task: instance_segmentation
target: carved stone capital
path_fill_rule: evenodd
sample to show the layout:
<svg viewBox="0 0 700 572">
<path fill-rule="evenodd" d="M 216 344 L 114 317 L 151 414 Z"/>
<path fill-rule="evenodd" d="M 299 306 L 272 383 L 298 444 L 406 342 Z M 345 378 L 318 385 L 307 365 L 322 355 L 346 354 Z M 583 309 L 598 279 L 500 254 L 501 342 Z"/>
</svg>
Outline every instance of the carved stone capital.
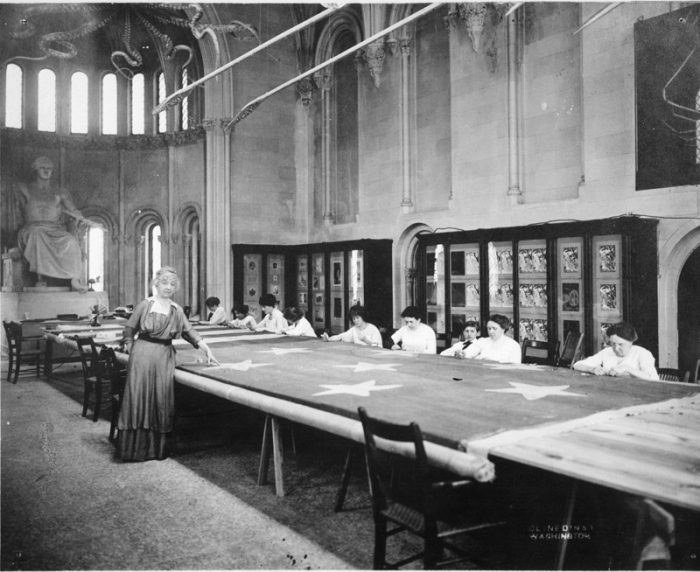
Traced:
<svg viewBox="0 0 700 572">
<path fill-rule="evenodd" d="M 330 91 L 332 82 L 332 70 L 328 67 L 320 70 L 314 74 L 314 81 L 318 88 L 325 92 Z"/>
<path fill-rule="evenodd" d="M 458 24 L 459 14 L 456 8 L 455 10 L 454 4 L 452 4 L 450 10 L 443 20 L 445 27 L 450 34 L 456 30 Z"/>
<path fill-rule="evenodd" d="M 398 52 L 398 48 L 399 42 L 397 38 L 392 34 L 385 42 L 392 56 L 395 56 Z"/>
<path fill-rule="evenodd" d="M 400 41 L 400 48 L 402 56 L 406 56 L 404 57 L 410 56 L 411 52 L 411 46 L 412 42 L 411 38 L 402 38 Z"/>
<path fill-rule="evenodd" d="M 459 18 L 463 21 L 475 52 L 479 53 L 481 49 L 481 40 L 484 29 L 485 21 L 487 13 L 487 4 L 481 2 L 477 3 L 458 3 Z"/>
<path fill-rule="evenodd" d="M 311 101 L 313 94 L 314 88 L 314 84 L 313 80 L 309 77 L 302 79 L 296 83 L 296 88 L 303 106 L 308 107 Z"/>
<path fill-rule="evenodd" d="M 385 57 L 384 43 L 381 39 L 370 44 L 367 49 L 365 56 L 369 70 L 370 75 L 374 81 L 375 87 L 379 87 L 381 83 L 381 74 L 382 74 Z"/>
</svg>

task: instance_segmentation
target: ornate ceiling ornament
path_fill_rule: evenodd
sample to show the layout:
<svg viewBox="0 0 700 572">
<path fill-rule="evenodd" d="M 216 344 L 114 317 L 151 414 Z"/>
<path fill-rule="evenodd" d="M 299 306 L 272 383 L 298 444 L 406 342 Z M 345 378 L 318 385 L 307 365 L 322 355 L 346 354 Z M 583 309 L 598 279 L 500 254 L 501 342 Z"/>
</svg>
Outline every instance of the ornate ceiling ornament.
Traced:
<svg viewBox="0 0 700 572">
<path fill-rule="evenodd" d="M 83 38 L 105 28 L 109 22 L 111 28 L 120 29 L 119 44 L 110 54 L 110 60 L 117 71 L 129 79 L 133 76 L 133 68 L 141 68 L 144 63 L 144 37 L 152 41 L 166 60 L 174 60 L 178 54 L 184 54 L 182 68 L 186 67 L 193 58 L 193 49 L 181 40 L 189 37 L 200 41 L 207 35 L 214 46 L 217 59 L 221 59 L 217 33 L 231 34 L 235 40 L 260 42 L 258 33 L 254 26 L 235 20 L 227 24 L 214 24 L 202 23 L 203 10 L 200 4 L 78 4 L 56 3 L 52 4 L 39 4 L 14 8 L 17 15 L 11 21 L 8 35 L 18 43 L 15 47 L 20 53 L 9 58 L 3 64 L 16 60 L 42 60 L 52 57 L 63 59 L 73 58 L 79 53 L 77 43 Z M 53 27 L 67 27 L 63 30 L 50 29 Z"/>
</svg>

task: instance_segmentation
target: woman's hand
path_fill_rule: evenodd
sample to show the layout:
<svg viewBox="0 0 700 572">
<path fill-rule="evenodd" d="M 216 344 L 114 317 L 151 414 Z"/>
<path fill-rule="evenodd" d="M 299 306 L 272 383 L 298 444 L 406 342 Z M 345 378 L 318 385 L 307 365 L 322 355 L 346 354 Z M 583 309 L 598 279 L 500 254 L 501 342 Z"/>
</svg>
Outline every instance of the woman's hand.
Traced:
<svg viewBox="0 0 700 572">
<path fill-rule="evenodd" d="M 401 346 L 397 344 L 393 344 L 395 345 L 392 345 L 391 350 L 401 350 Z"/>
<path fill-rule="evenodd" d="M 331 340 L 326 332 L 323 332 L 320 337 L 321 340 L 325 342 L 329 342 Z"/>
</svg>

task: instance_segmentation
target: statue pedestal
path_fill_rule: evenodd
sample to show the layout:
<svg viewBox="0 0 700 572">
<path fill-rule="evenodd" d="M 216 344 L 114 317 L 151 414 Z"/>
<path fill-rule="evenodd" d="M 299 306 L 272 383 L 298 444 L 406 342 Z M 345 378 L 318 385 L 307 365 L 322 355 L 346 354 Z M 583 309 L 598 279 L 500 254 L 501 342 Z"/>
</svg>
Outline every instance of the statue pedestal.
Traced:
<svg viewBox="0 0 700 572">
<path fill-rule="evenodd" d="M 22 290 L 24 285 L 28 283 L 28 271 L 21 255 L 17 249 L 13 248 L 8 252 L 2 254 L 2 292 L 17 292 Z"/>
<path fill-rule="evenodd" d="M 96 304 L 109 308 L 109 301 L 107 292 L 89 292 L 83 293 L 71 291 L 67 288 L 59 287 L 37 287 L 29 288 L 25 287 L 22 292 L 9 292 L 3 291 L 1 298 L 1 311 L 3 320 L 54 319 L 60 314 L 76 314 L 80 317 L 88 316 L 90 312 L 90 307 Z"/>
</svg>

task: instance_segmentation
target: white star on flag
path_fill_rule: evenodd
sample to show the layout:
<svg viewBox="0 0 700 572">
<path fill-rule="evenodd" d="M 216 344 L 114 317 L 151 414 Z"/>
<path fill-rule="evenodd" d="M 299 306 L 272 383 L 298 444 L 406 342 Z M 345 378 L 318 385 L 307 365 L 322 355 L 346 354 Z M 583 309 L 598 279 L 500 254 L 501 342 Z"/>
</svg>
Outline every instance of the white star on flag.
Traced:
<svg viewBox="0 0 700 572">
<path fill-rule="evenodd" d="M 229 369 L 241 371 L 247 371 L 252 368 L 260 367 L 269 365 L 273 365 L 269 363 L 259 363 L 253 364 L 251 360 L 243 360 L 245 361 L 234 363 L 223 363 L 218 366 L 213 366 L 223 369 Z"/>
<path fill-rule="evenodd" d="M 385 385 L 377 386 L 375 380 L 372 380 L 355 384 L 338 384 L 328 385 L 320 384 L 320 386 L 328 389 L 324 391 L 313 394 L 315 396 L 341 394 L 355 395 L 365 397 L 369 397 L 371 391 L 375 391 L 392 389 L 402 387 L 402 384 Z"/>
<path fill-rule="evenodd" d="M 514 387 L 499 389 L 487 389 L 486 391 L 492 392 L 509 393 L 520 393 L 528 400 L 537 400 L 551 395 L 572 396 L 576 396 L 585 397 L 585 395 L 566 391 L 570 386 L 569 385 L 555 386 L 540 386 L 516 382 L 508 382 Z"/>
<path fill-rule="evenodd" d="M 397 371 L 393 368 L 401 364 L 373 364 L 365 362 L 359 362 L 355 365 L 339 365 L 333 366 L 339 368 L 354 368 L 352 372 L 363 372 L 375 370 L 391 371 L 393 372 Z"/>
<path fill-rule="evenodd" d="M 273 348 L 270 350 L 263 350 L 258 353 L 273 353 L 276 355 L 282 355 L 294 353 L 304 353 L 312 351 L 307 348 L 290 348 L 286 349 L 280 348 Z"/>
</svg>

